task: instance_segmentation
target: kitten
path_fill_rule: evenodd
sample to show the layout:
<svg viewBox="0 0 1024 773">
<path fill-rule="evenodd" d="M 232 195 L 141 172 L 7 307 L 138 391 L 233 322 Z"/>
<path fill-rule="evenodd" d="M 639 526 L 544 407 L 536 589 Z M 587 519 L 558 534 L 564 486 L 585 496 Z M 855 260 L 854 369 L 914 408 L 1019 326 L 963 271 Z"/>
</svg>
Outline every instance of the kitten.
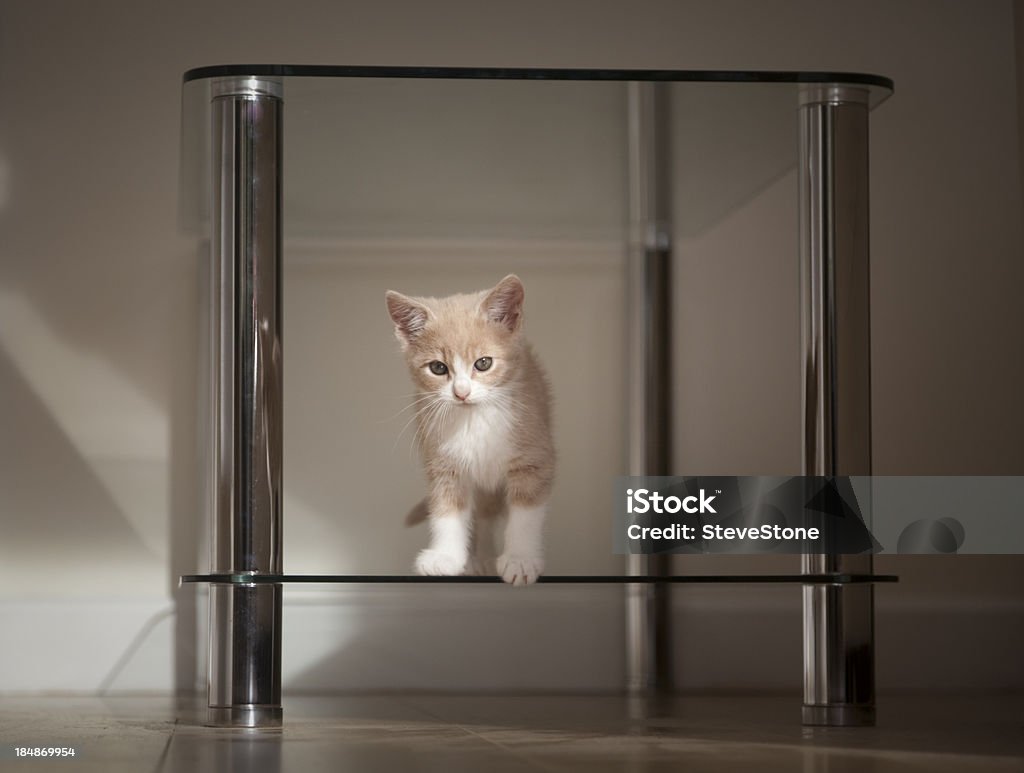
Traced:
<svg viewBox="0 0 1024 773">
<path fill-rule="evenodd" d="M 521 334 L 524 290 L 518 276 L 508 275 L 492 289 L 473 294 L 434 298 L 411 298 L 389 290 L 385 300 L 417 391 L 416 403 L 418 429 L 416 434 L 429 484 L 429 494 L 419 508 L 426 511 L 431 530 L 430 546 L 419 553 L 414 568 L 421 575 L 494 574 L 495 565 L 488 550 L 489 530 L 499 515 L 507 515 L 503 553 L 497 558 L 496 569 L 505 582 L 520 586 L 535 582 L 543 571 L 542 529 L 553 480 L 555 457 L 551 434 L 550 395 L 546 377 L 533 350 Z"/>
</svg>

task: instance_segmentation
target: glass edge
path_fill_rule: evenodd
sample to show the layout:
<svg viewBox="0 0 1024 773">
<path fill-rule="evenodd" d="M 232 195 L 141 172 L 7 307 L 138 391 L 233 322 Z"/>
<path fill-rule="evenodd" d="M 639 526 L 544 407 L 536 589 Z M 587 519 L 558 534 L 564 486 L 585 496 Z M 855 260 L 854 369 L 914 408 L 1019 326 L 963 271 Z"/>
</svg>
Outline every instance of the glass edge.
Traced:
<svg viewBox="0 0 1024 773">
<path fill-rule="evenodd" d="M 183 73 L 183 83 L 213 78 L 250 75 L 269 77 L 323 77 L 458 79 L 530 80 L 633 81 L 765 83 L 840 83 L 875 87 L 891 93 L 895 88 L 892 79 L 878 74 L 823 71 L 756 71 L 641 69 L 587 69 L 487 67 L 417 67 L 393 66 L 257 64 L 228 64 L 191 68 Z"/>
<path fill-rule="evenodd" d="M 735 583 L 767 584 L 774 583 L 807 584 L 844 584 L 897 583 L 898 575 L 843 573 L 829 574 L 728 575 L 629 576 L 625 575 L 559 575 L 542 576 L 538 581 L 543 584 L 590 584 Z M 427 577 L 412 575 L 307 575 L 273 574 L 252 575 L 228 573 L 181 575 L 180 584 L 206 583 L 221 584 L 275 584 L 298 583 L 321 584 L 489 584 L 502 582 L 498 576 L 449 576 Z"/>
</svg>

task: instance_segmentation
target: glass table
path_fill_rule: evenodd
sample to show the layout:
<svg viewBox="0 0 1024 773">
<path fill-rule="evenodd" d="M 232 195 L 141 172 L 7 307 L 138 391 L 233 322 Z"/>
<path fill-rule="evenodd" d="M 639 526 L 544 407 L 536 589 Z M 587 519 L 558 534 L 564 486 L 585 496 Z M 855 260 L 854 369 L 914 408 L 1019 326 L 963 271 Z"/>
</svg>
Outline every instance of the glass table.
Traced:
<svg viewBox="0 0 1024 773">
<path fill-rule="evenodd" d="M 210 584 L 210 725 L 268 727 L 281 724 L 282 591 L 285 584 L 499 582 L 487 577 L 432 578 L 369 572 L 357 554 L 348 573 L 283 573 L 283 255 L 315 266 L 343 252 L 352 282 L 337 319 L 358 332 L 368 324 L 369 270 L 442 293 L 452 278 L 493 276 L 495 262 L 548 272 L 553 287 L 567 268 L 594 279 L 577 293 L 561 295 L 530 329 L 571 331 L 583 386 L 612 383 L 618 375 L 601 361 L 621 361 L 624 384 L 567 405 L 561 418 L 572 425 L 568 483 L 588 477 L 572 461 L 584 457 L 592 478 L 601 474 L 664 475 L 672 473 L 672 408 L 678 405 L 680 367 L 672 362 L 675 296 L 688 279 L 677 247 L 728 226 L 733 213 L 795 171 L 792 273 L 800 287 L 803 474 L 866 475 L 871 474 L 868 261 L 868 115 L 893 92 L 888 78 L 856 73 L 353 67 L 285 65 L 226 65 L 189 70 L 183 78 L 183 221 L 208 247 L 210 300 L 209 405 L 211 572 L 182 577 L 185 582 Z M 874 722 L 873 584 L 896 579 L 874 574 L 870 555 L 808 554 L 796 573 L 691 575 L 674 573 L 667 556 L 631 556 L 611 557 L 598 536 L 569 574 L 547 574 L 541 583 L 622 583 L 625 587 L 628 689 L 639 691 L 665 688 L 670 660 L 667 598 L 671 585 L 687 583 L 795 584 L 802 588 L 804 608 L 804 722 L 831 726 Z M 354 486 L 340 492 L 353 516 L 346 537 L 370 560 L 386 549 Z M 336 447 L 357 482 L 366 461 L 364 407 L 353 411 Z M 328 477 L 319 453 L 290 452 L 310 479 Z M 601 509 L 604 493 L 579 484 L 579 513 Z M 289 347 L 317 324 L 315 317 L 289 326 Z M 374 389 L 355 387 L 362 407 L 376 399 Z M 595 408 L 623 421 L 594 422 Z M 593 339 L 614 341 L 611 359 Z M 377 352 L 357 351 L 371 367 Z"/>
</svg>

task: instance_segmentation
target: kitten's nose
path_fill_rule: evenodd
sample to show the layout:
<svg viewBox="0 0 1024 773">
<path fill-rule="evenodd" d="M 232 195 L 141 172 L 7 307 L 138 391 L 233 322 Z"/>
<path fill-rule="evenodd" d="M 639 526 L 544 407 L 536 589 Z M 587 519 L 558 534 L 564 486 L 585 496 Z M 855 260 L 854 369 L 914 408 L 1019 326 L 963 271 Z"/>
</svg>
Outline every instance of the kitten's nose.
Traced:
<svg viewBox="0 0 1024 773">
<path fill-rule="evenodd" d="M 469 396 L 471 389 L 471 384 L 468 379 L 458 378 L 453 383 L 453 392 L 456 398 L 464 402 Z"/>
</svg>

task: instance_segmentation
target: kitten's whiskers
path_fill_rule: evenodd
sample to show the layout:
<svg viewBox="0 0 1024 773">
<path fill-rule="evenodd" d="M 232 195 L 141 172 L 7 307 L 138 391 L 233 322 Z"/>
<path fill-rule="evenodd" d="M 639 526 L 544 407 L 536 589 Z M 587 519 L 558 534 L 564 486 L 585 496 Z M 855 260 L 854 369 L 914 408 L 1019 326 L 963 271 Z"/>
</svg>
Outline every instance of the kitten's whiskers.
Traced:
<svg viewBox="0 0 1024 773">
<path fill-rule="evenodd" d="M 425 441 L 428 434 L 433 430 L 434 426 L 437 422 L 438 415 L 443 412 L 447 402 L 443 397 L 436 396 L 434 400 L 430 403 L 429 408 L 423 415 L 418 425 L 417 430 L 413 437 L 413 446 L 418 442 Z"/>
<path fill-rule="evenodd" d="M 415 412 L 405 424 L 396 439 L 392 451 L 396 448 L 402 436 L 411 424 L 418 419 L 421 419 L 424 415 L 429 416 L 431 411 L 442 400 L 435 395 L 425 395 L 422 400 L 416 402 L 430 401 L 424 405 L 420 405 Z M 419 427 L 416 432 L 414 439 L 419 435 Z M 422 420 L 419 426 L 422 427 Z M 410 407 L 418 403 L 413 403 Z"/>
<path fill-rule="evenodd" d="M 414 395 L 403 396 L 407 398 L 413 398 L 411 402 L 396 413 L 385 419 L 380 419 L 381 423 L 392 421 L 407 411 L 427 401 L 435 398 L 435 396 L 430 394 L 412 394 Z"/>
</svg>

